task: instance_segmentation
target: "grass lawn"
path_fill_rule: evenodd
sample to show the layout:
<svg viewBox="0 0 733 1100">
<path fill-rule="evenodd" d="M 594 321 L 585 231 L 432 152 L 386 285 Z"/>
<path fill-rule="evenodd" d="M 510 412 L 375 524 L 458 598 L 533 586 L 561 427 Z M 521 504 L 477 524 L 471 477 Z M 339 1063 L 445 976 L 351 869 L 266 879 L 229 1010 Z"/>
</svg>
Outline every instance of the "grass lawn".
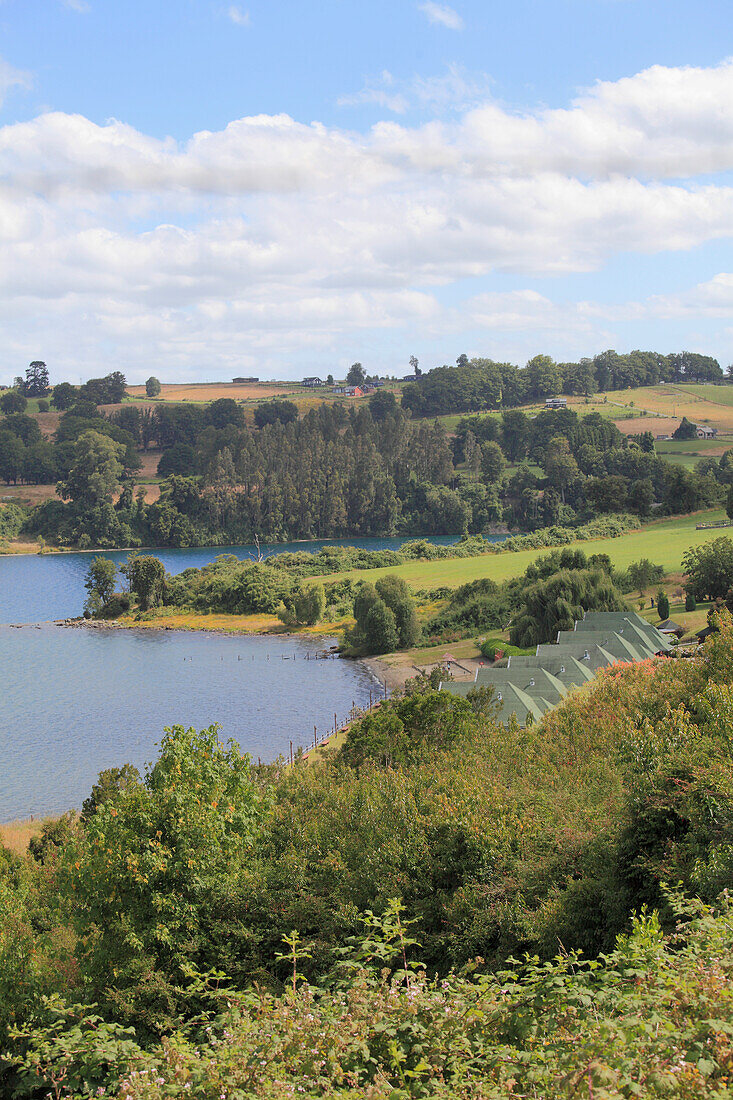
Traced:
<svg viewBox="0 0 733 1100">
<path fill-rule="evenodd" d="M 275 615 L 261 614 L 242 615 L 219 613 L 204 614 L 173 608 L 161 608 L 159 613 L 140 621 L 131 615 L 123 616 L 118 621 L 123 626 L 138 629 L 165 629 L 211 631 L 229 634 L 264 634 L 283 635 L 296 633 L 315 636 L 338 634 L 348 625 L 353 623 L 353 619 L 349 618 L 333 621 L 323 621 L 315 627 L 300 626 L 286 627 Z"/>
<path fill-rule="evenodd" d="M 694 454 L 700 457 L 708 455 L 718 455 L 733 447 L 733 439 L 719 437 L 713 440 L 698 439 L 661 441 L 656 442 L 656 452 L 661 457 L 669 458 L 669 456 L 683 454 Z"/>
<path fill-rule="evenodd" d="M 614 539 L 607 538 L 573 543 L 587 554 L 608 553 L 616 567 L 625 568 L 632 562 L 647 558 L 662 566 L 667 573 L 680 570 L 683 554 L 688 548 L 722 535 L 733 535 L 731 529 L 696 530 L 696 523 L 721 521 L 727 518 L 723 510 L 717 509 L 677 518 L 665 518 Z M 325 584 L 346 578 L 374 581 L 387 573 L 396 573 L 415 588 L 456 587 L 467 582 L 487 577 L 500 582 L 522 574 L 530 563 L 550 551 L 546 549 L 528 550 L 494 555 L 486 554 L 470 558 L 455 558 L 429 562 L 415 562 L 391 568 L 352 571 L 320 578 Z"/>
</svg>

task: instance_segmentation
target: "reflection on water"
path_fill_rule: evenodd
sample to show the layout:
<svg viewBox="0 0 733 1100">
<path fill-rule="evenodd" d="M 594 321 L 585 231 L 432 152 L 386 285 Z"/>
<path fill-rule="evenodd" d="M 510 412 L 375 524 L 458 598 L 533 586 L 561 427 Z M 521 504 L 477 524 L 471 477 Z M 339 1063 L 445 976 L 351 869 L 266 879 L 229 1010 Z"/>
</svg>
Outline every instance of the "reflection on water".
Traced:
<svg viewBox="0 0 733 1100">
<path fill-rule="evenodd" d="M 0 693 L 0 821 L 79 808 L 101 769 L 130 762 L 142 769 L 144 762 L 153 760 L 164 727 L 177 724 L 201 728 L 218 721 L 224 738 L 234 738 L 253 758 L 269 762 L 288 753 L 291 739 L 295 747 L 312 743 L 314 725 L 323 734 L 333 725 L 334 712 L 342 719 L 354 704 L 364 705 L 377 685 L 362 666 L 353 661 L 312 659 L 331 642 L 324 639 L 228 637 L 212 634 L 147 631 L 105 631 L 47 626 L 18 629 L 0 626 L 0 664 L 3 687 Z"/>
</svg>

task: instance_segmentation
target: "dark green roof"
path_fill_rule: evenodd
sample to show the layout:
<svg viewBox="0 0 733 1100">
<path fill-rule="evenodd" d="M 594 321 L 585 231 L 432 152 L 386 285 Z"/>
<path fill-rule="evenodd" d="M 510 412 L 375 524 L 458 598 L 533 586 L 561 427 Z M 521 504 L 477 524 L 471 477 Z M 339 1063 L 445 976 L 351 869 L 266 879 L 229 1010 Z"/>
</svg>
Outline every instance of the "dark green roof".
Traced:
<svg viewBox="0 0 733 1100">
<path fill-rule="evenodd" d="M 634 644 L 636 639 L 642 640 L 656 653 L 661 651 L 668 652 L 673 648 L 662 633 L 635 613 L 626 614 L 622 612 L 606 612 L 604 613 L 587 613 L 584 619 L 577 622 L 575 626 L 575 633 L 595 632 L 606 630 L 611 630 L 622 635 Z"/>
<path fill-rule="evenodd" d="M 567 687 L 547 669 L 539 666 L 535 668 L 502 668 L 480 667 L 477 671 L 475 679 L 476 686 L 493 685 L 500 691 L 503 684 L 511 684 L 526 692 L 533 699 L 543 698 L 551 701 L 553 705 L 559 703 L 567 694 Z"/>
<path fill-rule="evenodd" d="M 538 645 L 536 656 L 544 661 L 545 656 L 554 657 L 561 653 L 570 657 L 574 657 L 582 664 L 595 672 L 599 668 L 613 664 L 618 658 L 596 643 L 591 641 L 579 641 L 574 643 L 564 642 L 561 647 L 556 643 L 545 643 Z"/>
<path fill-rule="evenodd" d="M 552 708 L 548 700 L 531 698 L 528 694 L 511 684 L 498 685 L 495 696 L 495 702 L 499 705 L 497 720 L 501 723 L 507 723 L 513 713 L 516 717 L 519 726 L 523 727 L 527 725 L 528 715 L 533 720 L 539 720 L 546 711 Z M 472 682 L 446 682 L 441 684 L 440 689 L 465 698 L 469 692 L 483 686 Z"/>
<path fill-rule="evenodd" d="M 517 655 L 508 657 L 508 665 L 510 669 L 521 668 L 527 671 L 532 668 L 544 668 L 568 688 L 594 680 L 594 673 L 586 663 L 582 663 L 575 657 L 568 655 L 564 650 L 555 654 L 548 654 L 540 659 L 536 656 Z"/>
<path fill-rule="evenodd" d="M 653 655 L 652 647 L 638 638 L 633 643 L 615 632 L 599 632 L 585 631 L 581 633 L 574 631 L 562 631 L 557 634 L 557 645 L 574 644 L 578 638 L 584 642 L 586 638 L 605 649 L 619 660 L 634 661 L 639 661 Z"/>
</svg>

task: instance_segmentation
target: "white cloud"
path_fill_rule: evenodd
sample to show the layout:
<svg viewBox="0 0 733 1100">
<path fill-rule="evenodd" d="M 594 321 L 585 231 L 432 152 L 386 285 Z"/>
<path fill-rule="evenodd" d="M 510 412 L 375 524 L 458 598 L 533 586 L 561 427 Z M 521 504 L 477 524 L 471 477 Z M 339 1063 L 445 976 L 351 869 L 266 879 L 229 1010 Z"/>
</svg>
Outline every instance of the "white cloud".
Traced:
<svg viewBox="0 0 733 1100">
<path fill-rule="evenodd" d="M 533 277 L 599 270 L 613 257 L 687 250 L 733 236 L 733 182 L 720 175 L 733 168 L 733 120 L 724 105 L 733 101 L 733 62 L 708 69 L 652 69 L 619 82 L 599 84 L 565 108 L 518 115 L 483 97 L 478 107 L 471 97 L 474 81 L 453 69 L 437 79 L 402 83 L 385 72 L 371 89 L 414 103 L 471 100 L 459 115 L 413 127 L 383 120 L 364 134 L 276 115 L 236 119 L 219 132 L 201 131 L 185 142 L 160 140 L 114 119 L 102 127 L 82 116 L 54 113 L 0 128 L 0 371 L 12 378 L 41 316 L 51 359 L 94 370 L 108 347 L 126 370 L 145 372 L 152 354 L 168 376 L 207 364 L 214 371 L 245 363 L 282 373 L 286 363 L 312 355 L 340 356 L 359 334 L 393 333 L 394 342 L 415 342 L 415 333 L 464 330 L 575 341 L 592 350 L 610 326 L 648 320 L 723 318 L 733 310 L 733 276 L 722 274 L 684 295 L 661 296 L 611 307 L 592 301 L 559 305 L 534 289 L 474 295 L 460 306 L 442 307 L 440 287 L 497 273 Z"/>
<path fill-rule="evenodd" d="M 243 11 L 235 5 L 230 5 L 227 13 L 229 18 L 234 24 L 245 27 L 250 26 L 250 15 L 248 11 Z"/>
<path fill-rule="evenodd" d="M 426 15 L 429 21 L 433 24 L 441 25 L 453 30 L 462 30 L 464 26 L 463 19 L 454 9 L 447 5 L 434 2 L 434 0 L 425 0 L 425 2 L 418 4 L 418 8 Z"/>
<path fill-rule="evenodd" d="M 17 87 L 28 89 L 32 86 L 32 74 L 15 68 L 2 58 L 0 56 L 0 106 L 1 108 L 7 94 L 12 88 Z"/>
<path fill-rule="evenodd" d="M 62 0 L 64 6 L 78 13 L 83 14 L 88 13 L 91 9 L 91 5 L 85 0 Z"/>
</svg>

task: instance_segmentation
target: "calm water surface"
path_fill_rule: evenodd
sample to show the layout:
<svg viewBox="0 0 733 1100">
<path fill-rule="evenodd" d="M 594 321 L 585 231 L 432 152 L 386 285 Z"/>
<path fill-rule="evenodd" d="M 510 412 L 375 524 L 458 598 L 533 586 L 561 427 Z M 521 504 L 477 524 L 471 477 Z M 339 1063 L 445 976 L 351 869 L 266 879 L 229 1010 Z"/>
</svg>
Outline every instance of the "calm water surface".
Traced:
<svg viewBox="0 0 733 1100">
<path fill-rule="evenodd" d="M 310 660 L 329 643 L 324 639 L 221 636 L 203 633 L 69 629 L 52 626 L 47 621 L 80 615 L 85 597 L 84 578 L 93 554 L 0 557 L 0 624 L 36 624 L 21 627 L 0 626 L 0 821 L 79 808 L 101 769 L 130 762 L 140 768 L 154 758 L 164 727 L 177 724 L 201 728 L 215 722 L 251 756 L 269 762 L 312 739 L 314 726 L 324 734 L 333 723 L 334 712 L 343 720 L 354 703 L 365 704 L 378 686 L 364 667 L 353 660 Z M 254 554 L 252 546 L 154 550 L 170 573 L 206 564 L 225 552 L 246 560 Z M 264 547 L 267 553 L 319 548 L 324 545 L 347 545 L 373 549 L 398 548 L 405 539 L 351 539 Z M 126 552 L 109 552 L 104 555 L 119 563 L 127 558 Z M 447 545 L 457 540 L 448 536 L 429 540 Z"/>
<path fill-rule="evenodd" d="M 164 727 L 177 724 L 202 728 L 216 722 L 222 726 L 222 737 L 235 739 L 251 756 L 267 762 L 288 754 L 291 738 L 295 747 L 312 742 L 314 725 L 323 734 L 333 725 L 334 713 L 345 719 L 353 703 L 364 704 L 378 685 L 359 662 L 338 659 L 310 660 L 333 640 L 230 637 L 213 634 L 157 631 L 92 630 L 47 626 L 0 629 L 0 821 L 79 808 L 101 769 L 130 762 L 139 767 L 154 758 Z"/>
</svg>

